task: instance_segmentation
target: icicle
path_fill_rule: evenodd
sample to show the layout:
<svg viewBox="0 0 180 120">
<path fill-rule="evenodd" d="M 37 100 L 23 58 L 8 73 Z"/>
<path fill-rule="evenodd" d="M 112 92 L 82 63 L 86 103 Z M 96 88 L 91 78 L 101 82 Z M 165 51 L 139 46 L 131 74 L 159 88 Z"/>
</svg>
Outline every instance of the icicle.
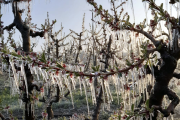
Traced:
<svg viewBox="0 0 180 120">
<path fill-rule="evenodd" d="M 132 77 L 133 84 L 132 82 L 133 92 L 133 98 L 134 96 L 134 92 L 135 84 L 134 71 L 132 69 L 131 73 Z"/>
<path fill-rule="evenodd" d="M 6 111 L 8 115 L 8 107 L 6 110 Z"/>
<path fill-rule="evenodd" d="M 88 113 L 89 116 L 89 107 L 88 100 L 86 87 L 84 79 L 82 82 L 83 84 L 85 93 L 87 105 Z"/>
<path fill-rule="evenodd" d="M 113 100 L 113 99 L 112 95 L 110 91 L 109 84 L 109 80 L 108 78 L 107 85 L 108 90 L 111 100 L 112 102 Z"/>
<path fill-rule="evenodd" d="M 75 84 L 76 86 L 76 83 L 74 79 L 74 76 L 72 76 L 71 81 L 72 79 L 72 83 L 74 90 L 76 89 Z"/>
<path fill-rule="evenodd" d="M 44 80 L 45 80 L 46 83 L 47 81 L 45 70 L 42 70 L 40 67 L 39 69 L 42 75 Z"/>
<path fill-rule="evenodd" d="M 54 85 L 55 84 L 54 77 L 53 73 L 51 73 L 52 84 Z"/>
<path fill-rule="evenodd" d="M 178 4 L 178 9 L 177 12 L 178 10 L 178 14 L 177 18 L 179 18 L 179 14 L 180 8 L 180 2 L 176 4 Z"/>
<path fill-rule="evenodd" d="M 80 91 L 81 96 L 82 96 L 82 92 L 81 83 L 81 78 L 79 78 Z"/>
<path fill-rule="evenodd" d="M 125 100 L 123 101 L 124 105 L 124 111 L 126 111 L 126 101 Z"/>
<path fill-rule="evenodd" d="M 21 109 L 22 103 L 23 103 L 21 99 L 18 99 L 20 107 Z"/>
<path fill-rule="evenodd" d="M 28 87 L 27 80 L 24 68 L 24 64 L 22 60 L 21 67 L 21 73 L 24 77 L 25 84 L 26 88 L 27 97 L 28 99 Z"/>
<path fill-rule="evenodd" d="M 101 79 L 101 84 L 103 95 L 103 99 L 104 103 L 103 106 L 103 110 L 104 112 L 105 102 L 105 90 L 104 86 L 103 82 L 104 84 L 103 79 Z"/>
<path fill-rule="evenodd" d="M 46 78 L 47 79 L 49 79 L 48 75 L 46 71 L 44 71 Z"/>
<path fill-rule="evenodd" d="M 173 53 L 176 47 L 174 47 L 173 43 L 174 45 L 174 42 L 175 39 L 174 39 L 176 36 L 176 30 L 174 28 L 172 31 L 172 45 Z"/>
<path fill-rule="evenodd" d="M 114 74 L 113 79 L 115 86 L 117 96 L 118 102 L 119 105 L 119 98 L 118 93 L 119 95 L 118 91 L 119 93 L 119 78 L 117 76 L 119 75 L 115 75 Z"/>
<path fill-rule="evenodd" d="M 135 92 L 139 94 L 140 93 L 139 88 L 140 87 L 139 84 L 140 83 L 139 80 L 140 82 L 139 78 L 138 71 L 133 72 L 135 73 L 135 78 L 137 86 L 137 92 Z"/>
<path fill-rule="evenodd" d="M 128 95 L 129 93 L 129 111 L 131 108 L 131 100 L 132 102 L 131 97 L 131 91 L 130 89 Z"/>
<path fill-rule="evenodd" d="M 19 88 L 17 76 L 16 72 L 13 61 L 9 60 L 10 64 L 11 65 L 14 77 L 15 82 L 14 80 L 15 84 L 15 87 L 17 92 L 19 93 Z"/>
<path fill-rule="evenodd" d="M 30 70 L 31 74 L 33 74 L 32 63 L 31 65 L 29 62 L 28 67 Z"/>
<path fill-rule="evenodd" d="M 12 82 L 11 77 L 9 77 L 9 81 L 10 91 L 10 97 L 12 94 L 12 86 L 13 80 Z"/>
<path fill-rule="evenodd" d="M 170 17 L 172 17 L 172 4 L 170 4 Z"/>
<path fill-rule="evenodd" d="M 144 90 L 143 79 L 143 73 L 141 68 L 140 70 L 140 74 L 141 78 L 140 83 L 141 81 L 140 87 L 141 85 L 140 89 L 140 91 L 142 94 Z"/>
<path fill-rule="evenodd" d="M 155 76 L 154 78 L 154 72 L 153 63 L 151 62 L 152 63 L 151 67 L 152 77 L 151 82 L 152 80 L 152 86 L 154 86 L 154 80 Z"/>
<path fill-rule="evenodd" d="M 109 80 L 104 80 L 104 84 L 106 92 L 108 102 L 107 103 L 107 109 L 111 110 L 110 109 L 110 104 L 112 100 L 113 102 L 113 100 L 109 87 Z M 110 77 L 107 78 L 110 79 Z"/>
<path fill-rule="evenodd" d="M 46 78 L 43 71 L 42 71 L 41 67 L 38 67 L 39 73 L 39 75 L 43 77 L 43 81 L 44 79 L 46 82 Z"/>
<path fill-rule="evenodd" d="M 37 66 L 33 66 L 32 68 L 34 72 L 34 74 L 37 74 L 36 67 Z"/>
<path fill-rule="evenodd" d="M 147 11 L 148 13 L 147 4 L 146 2 L 143 2 L 144 7 L 145 11 L 146 21 L 146 25 L 148 25 L 148 18 Z"/>
<path fill-rule="evenodd" d="M 10 77 L 10 68 L 11 66 L 9 64 L 9 79 Z"/>
<path fill-rule="evenodd" d="M 117 79 L 116 77 L 117 81 L 117 85 L 118 83 L 117 87 L 117 91 L 118 97 L 122 91 L 122 87 L 121 89 L 122 84 L 122 80 L 120 79 L 123 78 L 119 76 L 119 72 L 117 75 Z"/>
<path fill-rule="evenodd" d="M 119 96 L 121 94 L 123 95 L 125 93 L 124 85 L 125 85 L 125 77 L 124 76 L 125 76 L 124 73 L 122 73 L 122 77 L 121 77 L 121 86 L 120 86 L 122 90 L 122 92 L 121 91 L 119 91 Z M 123 94 L 122 93 L 123 93 Z"/>
<path fill-rule="evenodd" d="M 59 87 L 61 87 L 60 91 L 61 89 L 61 96 L 62 94 L 64 98 L 63 84 L 62 82 L 63 82 L 62 74 L 59 74 Z M 61 72 L 60 71 L 60 73 L 61 73 Z"/>
<path fill-rule="evenodd" d="M 108 102 L 109 104 L 109 97 L 107 85 L 107 84 L 105 79 L 104 84 L 107 96 Z"/>
<path fill-rule="evenodd" d="M 3 71 L 3 65 L 4 65 L 2 61 L 2 73 Z"/>
<path fill-rule="evenodd" d="M 64 77 L 66 85 L 67 85 L 70 92 L 71 99 L 72 101 L 73 108 L 74 110 L 74 105 L 72 93 L 71 86 L 69 82 L 69 80 L 66 75 L 65 73 L 64 76 Z"/>
<path fill-rule="evenodd" d="M 91 84 L 90 82 L 90 87 L 91 91 L 92 99 L 93 104 L 96 104 L 96 95 L 94 85 L 94 78 L 95 80 L 94 76 Z"/>
<path fill-rule="evenodd" d="M 177 6 L 177 10 L 176 8 L 177 14 L 177 18 L 179 18 L 179 11 L 180 3 L 178 1 Z"/>
<path fill-rule="evenodd" d="M 161 36 L 162 34 L 162 32 L 161 23 L 159 23 L 159 32 Z"/>
<path fill-rule="evenodd" d="M 168 11 L 168 0 L 166 0 L 166 4 L 165 2 L 166 6 L 166 11 Z"/>
<path fill-rule="evenodd" d="M 39 81 L 39 77 L 38 70 L 38 66 L 35 67 L 35 68 L 37 76 L 37 80 Z"/>
<path fill-rule="evenodd" d="M 171 116 L 171 120 L 174 120 L 173 114 L 169 115 Z"/>
</svg>

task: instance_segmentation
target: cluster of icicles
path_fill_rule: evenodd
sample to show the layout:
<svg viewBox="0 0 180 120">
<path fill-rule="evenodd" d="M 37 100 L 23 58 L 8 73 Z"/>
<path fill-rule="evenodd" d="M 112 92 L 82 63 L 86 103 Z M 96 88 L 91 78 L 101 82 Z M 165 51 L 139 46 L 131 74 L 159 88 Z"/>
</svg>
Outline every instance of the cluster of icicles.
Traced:
<svg viewBox="0 0 180 120">
<path fill-rule="evenodd" d="M 100 92 L 100 88 L 95 88 L 94 85 L 94 81 L 97 76 L 98 84 L 102 85 L 103 97 L 103 110 L 106 109 L 110 110 L 110 104 L 112 103 L 113 99 L 112 94 L 113 90 L 109 88 L 111 87 L 109 86 L 114 85 L 116 94 L 117 94 L 118 104 L 120 104 L 120 99 L 124 100 L 123 101 L 122 103 L 124 107 L 124 111 L 129 110 L 131 110 L 131 105 L 134 104 L 137 106 L 139 102 L 142 97 L 145 98 L 145 96 L 141 96 L 141 93 L 147 92 L 146 93 L 148 99 L 147 87 L 150 83 L 152 86 L 154 82 L 154 75 L 146 75 L 146 71 L 144 66 L 143 66 L 137 70 L 136 68 L 130 70 L 128 73 L 116 74 L 109 76 L 105 79 L 100 78 L 97 73 L 91 73 L 95 75 L 95 77 L 93 77 L 91 83 L 88 77 L 79 76 L 75 80 L 74 75 L 70 77 L 64 70 L 58 72 L 53 72 L 52 70 L 46 71 L 45 69 L 41 69 L 41 67 L 35 66 L 33 66 L 27 62 L 23 61 L 18 61 L 18 59 L 15 63 L 14 61 L 10 60 L 10 66 L 8 66 L 10 80 L 11 94 L 13 95 L 17 93 L 20 93 L 19 86 L 22 79 L 25 81 L 26 89 L 27 94 L 28 94 L 28 90 L 27 81 L 24 69 L 24 65 L 28 64 L 30 70 L 32 74 L 37 76 L 37 81 L 45 81 L 45 83 L 43 87 L 48 90 L 48 86 L 54 85 L 54 86 L 58 85 L 60 90 L 60 93 L 63 97 L 65 92 L 63 82 L 67 85 L 68 89 L 70 92 L 71 99 L 73 107 L 74 108 L 73 96 L 72 94 L 73 90 L 77 89 L 77 83 L 80 87 L 79 88 L 81 92 L 81 96 L 83 94 L 82 92 L 83 90 L 86 98 L 88 112 L 89 114 L 89 109 L 88 100 L 89 92 L 88 88 L 90 88 L 90 95 L 92 99 L 93 104 L 96 105 L 97 101 L 96 102 L 96 98 L 99 92 Z M 66 64 L 66 69 L 68 70 L 80 72 L 80 69 L 83 70 L 85 66 L 69 65 Z M 14 64 L 15 65 L 21 67 L 21 71 L 16 71 Z M 2 63 L 2 69 L 6 69 L 7 65 Z M 151 68 L 151 72 L 153 73 L 153 68 Z M 13 74 L 13 76 L 10 75 L 11 71 Z M 40 95 L 42 96 L 45 94 L 43 93 Z M 47 93 L 49 92 L 47 91 L 43 91 Z M 22 101 L 20 103 L 22 107 Z M 98 93 L 95 93 L 96 90 Z M 167 105 L 166 102 L 165 105 Z"/>
<path fill-rule="evenodd" d="M 69 90 L 73 107 L 74 108 L 73 96 L 72 92 L 79 86 L 81 96 L 84 92 L 86 99 L 88 112 L 89 114 L 89 108 L 88 99 L 89 95 L 92 100 L 93 105 L 96 105 L 97 103 L 96 99 L 100 91 L 100 87 L 97 87 L 102 85 L 103 99 L 104 103 L 103 104 L 103 110 L 106 109 L 110 110 L 110 104 L 112 103 L 113 99 L 112 93 L 115 92 L 110 88 L 111 84 L 115 86 L 115 90 L 118 100 L 119 105 L 122 98 L 123 102 L 124 110 L 130 110 L 132 104 L 136 105 L 141 97 L 140 94 L 146 92 L 147 85 L 152 84 L 153 86 L 154 76 L 146 75 L 145 67 L 142 65 L 137 71 L 136 67 L 127 72 L 129 73 L 119 73 L 112 75 L 108 76 L 105 80 L 103 75 L 102 77 L 98 76 L 98 72 L 92 73 L 95 77 L 91 79 L 85 76 L 79 76 L 75 78 L 75 74 L 71 75 L 68 73 L 66 73 L 64 69 L 58 71 L 51 69 L 48 70 L 44 69 L 43 70 L 41 65 L 37 66 L 33 65 L 33 64 L 23 60 L 18 60 L 19 58 L 15 60 L 11 59 L 15 56 L 9 55 L 9 61 L 10 65 L 8 67 L 6 63 L 2 63 L 2 71 L 4 69 L 8 70 L 9 74 L 11 91 L 11 95 L 20 94 L 19 86 L 23 80 L 25 84 L 27 94 L 29 94 L 26 75 L 25 73 L 24 66 L 28 65 L 29 68 L 32 75 L 36 76 L 34 81 L 39 82 L 43 82 L 45 92 L 49 93 L 48 92 L 48 86 L 58 86 L 60 90 L 60 93 L 63 97 L 65 93 L 65 88 L 64 84 L 66 84 L 68 90 Z M 119 56 L 126 59 L 130 59 L 131 50 L 132 44 L 136 44 L 140 42 L 140 36 L 142 40 L 143 38 L 141 35 L 136 39 L 134 33 L 130 34 L 123 30 L 120 34 L 120 39 L 124 42 L 123 46 L 128 48 L 127 49 L 120 49 L 122 53 L 123 50 L 126 55 Z M 76 65 L 65 64 L 65 69 L 76 72 L 84 72 L 84 66 Z M 137 40 L 137 43 L 133 41 L 129 44 L 124 44 L 127 42 L 125 40 L 129 40 L 129 37 L 132 37 Z M 136 55 L 140 54 L 140 50 L 134 45 L 136 51 Z M 94 82 L 97 77 L 98 85 L 99 86 L 94 86 Z M 126 60 L 123 59 L 118 61 L 117 60 L 118 64 L 125 64 L 121 62 Z M 110 63 L 111 67 L 115 65 L 113 59 Z M 19 72 L 15 68 L 15 66 L 22 68 Z M 118 44 L 114 43 L 114 45 L 118 45 L 122 48 L 122 44 Z M 103 67 L 103 63 L 98 63 L 102 67 Z M 42 97 L 45 93 L 41 93 Z M 153 74 L 153 68 L 151 68 L 152 72 Z M 13 76 L 10 74 L 13 73 Z"/>
<path fill-rule="evenodd" d="M 122 72 L 122 76 L 118 74 L 113 75 L 108 77 L 107 79 L 103 79 L 98 76 L 98 73 L 91 73 L 95 75 L 95 77 L 93 77 L 91 83 L 88 77 L 82 76 L 80 76 L 75 79 L 74 76 L 76 75 L 69 76 L 69 73 L 65 73 L 65 71 L 63 70 L 56 71 L 50 70 L 47 71 L 39 66 L 32 66 L 32 63 L 28 63 L 27 61 L 20 60 L 16 60 L 16 63 L 15 61 L 10 59 L 9 62 L 10 62 L 10 66 L 8 66 L 10 82 L 11 92 L 12 96 L 13 95 L 17 93 L 20 93 L 19 87 L 21 80 L 25 81 L 27 95 L 28 93 L 28 89 L 27 80 L 24 69 L 24 65 L 28 64 L 28 66 L 30 70 L 33 75 L 37 76 L 37 81 L 44 81 L 44 87 L 47 87 L 53 85 L 58 85 L 60 90 L 60 93 L 63 97 L 65 90 L 64 92 L 64 87 L 63 82 L 67 85 L 68 89 L 70 92 L 71 99 L 73 107 L 74 107 L 73 97 L 72 95 L 72 91 L 76 89 L 76 85 L 79 84 L 81 93 L 82 95 L 82 91 L 84 88 L 84 92 L 86 97 L 88 111 L 89 111 L 88 98 L 88 90 L 87 92 L 88 87 L 90 88 L 92 101 L 94 105 L 95 105 L 97 101 L 96 100 L 97 93 L 94 92 L 96 88 L 98 92 L 100 89 L 94 87 L 94 80 L 97 76 L 98 84 L 102 85 L 103 95 L 103 99 L 104 103 L 103 108 L 107 108 L 110 109 L 110 104 L 113 101 L 112 92 L 110 88 L 110 84 L 114 84 L 116 93 L 117 94 L 118 102 L 119 104 L 119 100 L 120 96 L 123 100 L 124 108 L 124 110 L 129 110 L 132 104 L 136 103 L 136 101 L 142 96 L 136 97 L 135 96 L 139 95 L 144 92 L 144 91 L 148 84 L 153 84 L 154 77 L 150 75 L 150 76 L 146 75 L 145 69 L 144 66 L 143 66 L 137 70 L 136 68 L 130 70 L 127 74 L 123 73 Z M 73 71 L 80 72 L 80 68 L 83 72 L 84 66 L 72 65 L 70 65 L 66 64 L 66 69 L 69 70 Z M 15 65 L 21 68 L 21 70 L 19 71 L 15 70 Z M 5 69 L 6 65 L 2 63 L 2 70 Z M 13 73 L 13 76 L 11 76 L 11 73 Z M 153 73 L 153 67 L 151 70 L 152 70 Z M 138 76 L 140 75 L 141 77 Z"/>
<path fill-rule="evenodd" d="M 153 75 L 146 75 L 145 65 L 138 68 L 134 68 L 125 73 L 117 73 L 113 75 L 109 75 L 105 80 L 103 75 L 102 77 L 98 76 L 98 72 L 90 73 L 96 76 L 91 79 L 84 76 L 79 76 L 75 78 L 74 73 L 72 76 L 68 73 L 66 73 L 64 69 L 58 71 L 51 69 L 48 70 L 44 69 L 43 70 L 41 65 L 35 66 L 27 61 L 21 60 L 16 59 L 15 61 L 11 59 L 15 56 L 9 55 L 9 61 L 10 65 L 8 67 L 6 63 L 2 63 L 2 69 L 8 70 L 9 74 L 11 91 L 11 95 L 20 94 L 19 86 L 20 86 L 22 79 L 25 83 L 26 89 L 27 94 L 29 94 L 26 75 L 25 73 L 24 66 L 28 65 L 30 72 L 35 76 L 37 82 L 43 82 L 44 86 L 44 92 L 48 92 L 48 86 L 58 86 L 60 90 L 60 93 L 63 97 L 65 93 L 65 88 L 64 84 L 66 84 L 68 90 L 69 90 L 73 107 L 74 108 L 73 96 L 72 92 L 79 86 L 81 96 L 84 92 L 86 99 L 88 112 L 89 114 L 89 108 L 88 99 L 89 95 L 94 105 L 98 104 L 97 103 L 96 99 L 100 91 L 100 87 L 94 86 L 94 82 L 97 77 L 98 85 L 102 87 L 103 97 L 103 110 L 106 109 L 110 110 L 110 104 L 112 103 L 113 99 L 112 93 L 114 92 L 109 86 L 114 85 L 118 101 L 118 104 L 122 103 L 124 107 L 124 111 L 131 110 L 131 104 L 135 104 L 136 107 L 141 98 L 142 98 L 141 93 L 147 92 L 147 85 L 151 84 L 152 86 L 154 83 L 154 72 L 153 67 L 150 68 Z M 138 46 L 143 44 L 143 40 L 146 38 L 142 35 L 135 37 L 135 33 L 126 31 L 123 31 L 115 33 L 120 35 L 119 40 L 113 40 L 117 37 L 112 36 L 113 41 L 112 45 L 119 50 L 121 54 L 119 54 L 122 59 L 116 59 L 118 64 L 122 65 L 120 69 L 125 68 L 125 59 L 131 60 L 131 53 L 133 49 L 135 56 L 140 56 L 141 52 Z M 65 69 L 76 72 L 84 72 L 84 66 L 76 65 L 65 64 Z M 115 65 L 113 60 L 109 62 L 111 66 Z M 15 66 L 22 68 L 19 72 L 15 68 Z M 102 67 L 103 67 L 103 63 L 97 63 Z M 132 40 L 129 44 L 126 42 Z M 42 97 L 45 93 L 41 93 Z M 120 99 L 124 100 L 121 103 Z M 154 63 L 151 61 L 151 65 Z M 148 99 L 148 94 L 146 93 L 147 97 Z M 143 94 L 143 98 L 146 96 Z M 13 73 L 13 76 L 10 74 Z"/>
</svg>

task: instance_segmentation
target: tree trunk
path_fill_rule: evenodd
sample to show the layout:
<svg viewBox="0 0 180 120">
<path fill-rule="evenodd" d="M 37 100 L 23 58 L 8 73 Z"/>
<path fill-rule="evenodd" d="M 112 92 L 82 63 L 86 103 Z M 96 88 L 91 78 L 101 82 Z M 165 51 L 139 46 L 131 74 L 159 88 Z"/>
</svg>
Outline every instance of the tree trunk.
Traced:
<svg viewBox="0 0 180 120">
<path fill-rule="evenodd" d="M 25 106 L 25 120 L 34 120 L 35 119 L 34 114 L 31 109 L 31 105 L 30 103 L 28 107 L 28 103 L 26 101 Z M 29 109 L 29 110 L 28 111 L 28 109 Z"/>
<path fill-rule="evenodd" d="M 47 107 L 48 119 L 48 120 L 52 120 L 50 119 L 54 118 L 54 115 L 51 105 L 48 105 Z"/>
<path fill-rule="evenodd" d="M 97 99 L 97 105 L 94 111 L 93 120 L 98 120 L 99 119 L 99 115 L 101 107 L 102 102 L 103 104 L 102 95 L 103 97 L 102 85 L 100 91 L 98 98 Z"/>
<path fill-rule="evenodd" d="M 76 55 L 75 62 L 76 64 L 78 61 L 79 54 L 80 50 L 79 49 Z"/>
<path fill-rule="evenodd" d="M 155 83 L 153 91 L 151 91 L 151 92 L 149 100 L 149 107 L 151 108 L 153 105 L 155 109 L 154 111 L 154 115 L 153 120 L 156 120 L 157 118 L 158 113 L 157 110 L 159 110 L 162 114 L 163 112 L 164 117 L 167 117 L 171 114 L 169 113 L 174 114 L 174 109 L 177 105 L 179 103 L 179 99 L 177 95 L 172 91 L 168 88 L 168 85 L 173 76 L 174 71 L 177 65 L 177 62 L 178 58 L 176 58 L 169 53 L 164 50 L 163 50 L 159 53 L 161 53 L 161 57 L 163 60 L 163 64 L 159 71 L 157 67 L 154 67 L 154 73 L 156 82 Z M 168 109 L 165 109 L 161 108 L 162 102 L 164 95 L 167 95 L 171 101 L 171 102 L 167 108 Z"/>
<path fill-rule="evenodd" d="M 14 22 L 13 22 L 21 34 L 23 41 L 23 50 L 27 55 L 30 51 L 30 28 L 24 23 L 23 22 L 21 18 L 21 14 L 18 9 L 17 2 L 15 2 L 16 4 L 15 6 L 13 1 L 13 10 L 15 18 L 14 17 Z M 34 120 L 35 118 L 34 119 L 34 114 L 31 109 L 31 103 L 29 97 L 31 96 L 27 95 L 24 95 L 25 98 L 23 98 L 25 101 L 25 114 L 26 112 L 25 116 L 26 120 Z M 33 77 L 31 73 L 29 67 L 28 69 L 28 65 L 24 66 L 24 68 L 26 75 L 28 87 L 28 93 L 30 94 L 32 92 L 33 88 L 32 81 L 33 83 Z M 27 106 L 28 104 L 29 106 L 29 107 Z M 29 110 L 29 114 L 28 112 Z"/>
</svg>

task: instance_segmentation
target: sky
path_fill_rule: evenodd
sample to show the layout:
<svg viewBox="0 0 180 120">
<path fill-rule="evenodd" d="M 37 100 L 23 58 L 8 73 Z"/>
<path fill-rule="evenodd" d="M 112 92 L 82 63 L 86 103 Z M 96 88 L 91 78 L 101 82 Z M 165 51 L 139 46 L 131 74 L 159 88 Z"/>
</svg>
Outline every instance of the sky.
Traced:
<svg viewBox="0 0 180 120">
<path fill-rule="evenodd" d="M 53 29 L 54 32 L 58 31 L 61 27 L 61 23 L 64 28 L 62 32 L 66 34 L 70 33 L 69 29 L 71 29 L 78 33 L 82 32 L 82 25 L 83 15 L 85 12 L 85 29 L 90 29 L 88 24 L 92 24 L 92 13 L 90 10 L 94 9 L 91 5 L 86 2 L 86 0 L 32 0 L 31 7 L 31 12 L 32 20 L 31 22 L 38 25 L 36 26 L 41 29 L 41 24 L 44 24 L 45 20 L 47 17 L 47 11 L 49 14 L 50 21 L 51 21 L 56 19 L 57 21 Z M 135 22 L 136 24 L 141 22 L 146 18 L 144 4 L 143 6 L 142 0 L 131 0 L 133 1 L 133 5 L 135 18 Z M 3 14 L 2 19 L 3 23 L 4 21 L 4 26 L 6 26 L 13 22 L 13 16 L 11 6 L 11 4 L 7 5 L 2 5 L 1 13 Z M 95 0 L 98 4 L 99 5 L 101 4 L 105 9 L 109 9 L 111 5 L 110 4 L 109 0 Z M 130 21 L 132 22 L 134 21 L 133 17 L 133 13 L 131 7 L 130 1 L 128 4 L 124 6 L 124 8 L 128 13 L 130 16 Z M 42 39 L 38 37 L 38 38 L 32 40 L 38 42 L 38 46 L 35 49 L 35 51 L 41 51 L 41 47 L 43 42 L 45 42 L 45 39 Z M 21 36 L 17 30 L 16 33 L 13 37 L 15 38 L 16 42 L 17 41 L 21 38 Z M 159 6 L 162 1 L 164 3 L 164 7 L 166 10 L 166 6 L 165 4 L 167 0 L 159 0 L 156 2 Z M 21 4 L 20 8 L 28 8 L 24 6 L 26 5 L 25 4 Z M 148 16 L 148 21 L 151 16 L 150 11 L 149 9 Z M 5 31 L 4 37 L 6 38 L 7 37 L 7 33 Z M 119 0 L 119 3 L 116 5 L 119 5 L 121 1 L 125 1 L 123 0 Z M 98 16 L 97 18 L 96 16 L 95 20 L 99 20 Z"/>
</svg>

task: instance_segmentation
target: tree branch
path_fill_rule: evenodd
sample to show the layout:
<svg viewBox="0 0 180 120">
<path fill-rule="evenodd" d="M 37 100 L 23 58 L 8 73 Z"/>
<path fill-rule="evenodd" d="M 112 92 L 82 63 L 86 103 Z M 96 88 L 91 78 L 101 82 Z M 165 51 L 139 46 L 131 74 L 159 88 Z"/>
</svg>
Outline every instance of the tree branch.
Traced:
<svg viewBox="0 0 180 120">
<path fill-rule="evenodd" d="M 8 1 L 4 0 L 0 2 L 3 2 L 1 3 L 7 4 L 13 2 L 10 0 L 6 0 Z"/>
<path fill-rule="evenodd" d="M 176 73 L 173 73 L 173 77 L 178 78 L 176 79 L 180 79 L 180 74 Z"/>
<path fill-rule="evenodd" d="M 4 27 L 3 30 L 8 30 L 9 31 L 15 26 L 14 22 L 12 23 L 8 26 Z"/>
<path fill-rule="evenodd" d="M 44 97 L 44 95 L 42 99 L 39 99 L 39 102 L 44 102 L 45 104 L 46 101 Z"/>
<path fill-rule="evenodd" d="M 166 90 L 167 93 L 166 93 L 169 98 L 171 101 L 171 102 L 167 108 L 168 109 L 164 109 L 160 106 L 153 105 L 155 106 L 153 106 L 154 110 L 159 110 L 162 114 L 163 112 L 164 117 L 167 117 L 171 114 L 169 113 L 174 114 L 174 110 L 177 105 L 178 105 L 180 100 L 179 99 L 179 98 L 176 94 L 176 93 L 171 90 L 167 88 L 167 92 Z"/>
<path fill-rule="evenodd" d="M 0 114 L 0 118 L 3 120 L 5 120 L 5 118 L 2 114 L 1 112 Z"/>
<path fill-rule="evenodd" d="M 31 28 L 30 32 L 30 36 L 35 37 L 39 36 L 42 37 L 44 36 L 44 31 L 38 32 L 36 31 L 35 33 Z"/>
<path fill-rule="evenodd" d="M 141 29 L 139 29 L 133 28 L 132 31 L 134 31 L 142 34 L 148 38 L 148 40 L 149 38 L 151 42 L 157 47 L 160 45 L 161 41 L 158 41 L 154 39 L 154 37 L 145 31 Z M 128 29 L 130 30 L 132 29 Z"/>
<path fill-rule="evenodd" d="M 59 96 L 60 90 L 58 84 L 56 87 L 57 95 L 55 96 L 51 99 L 50 104 L 52 104 L 54 102 L 58 102 L 59 100 Z"/>
</svg>

